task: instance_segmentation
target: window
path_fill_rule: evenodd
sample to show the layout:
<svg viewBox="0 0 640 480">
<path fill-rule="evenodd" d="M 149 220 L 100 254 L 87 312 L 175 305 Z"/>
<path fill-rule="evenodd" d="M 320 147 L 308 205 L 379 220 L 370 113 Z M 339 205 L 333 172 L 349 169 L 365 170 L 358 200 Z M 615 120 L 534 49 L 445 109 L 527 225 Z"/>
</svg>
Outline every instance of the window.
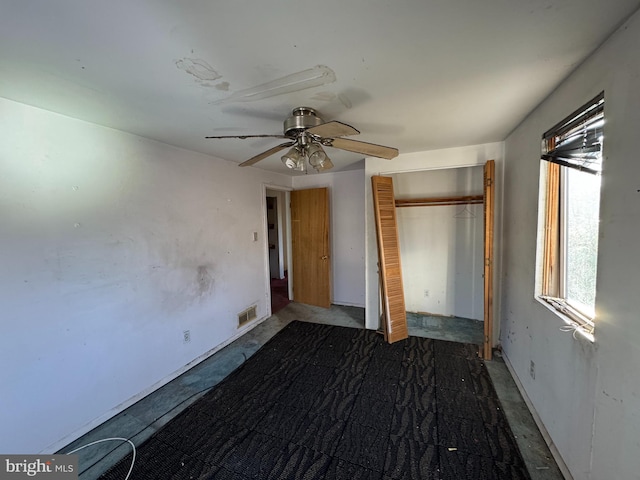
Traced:
<svg viewBox="0 0 640 480">
<path fill-rule="evenodd" d="M 604 116 L 604 95 L 601 94 L 560 122 L 543 135 L 541 177 L 544 181 L 540 193 L 540 204 L 544 214 L 540 216 L 542 224 L 538 262 L 539 283 L 537 297 L 564 316 L 572 325 L 589 334 L 593 334 L 595 313 L 600 191 Z"/>
</svg>

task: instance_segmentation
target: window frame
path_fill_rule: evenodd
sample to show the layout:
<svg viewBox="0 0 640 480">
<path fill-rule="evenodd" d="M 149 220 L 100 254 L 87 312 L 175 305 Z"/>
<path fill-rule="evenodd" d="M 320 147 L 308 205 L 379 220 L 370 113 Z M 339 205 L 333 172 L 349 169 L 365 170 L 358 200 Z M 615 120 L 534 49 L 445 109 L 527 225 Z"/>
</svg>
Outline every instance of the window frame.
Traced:
<svg viewBox="0 0 640 480">
<path fill-rule="evenodd" d="M 557 133 L 578 115 L 584 115 L 587 111 L 598 109 L 601 115 L 604 108 L 604 92 L 600 94 L 543 134 L 543 153 L 541 157 L 541 163 L 546 166 L 545 175 L 541 175 L 541 181 L 545 181 L 540 190 L 539 206 L 545 208 L 540 218 L 542 224 L 538 234 L 543 236 L 540 250 L 537 257 L 538 270 L 541 275 L 541 281 L 538 286 L 535 298 L 565 319 L 572 329 L 582 333 L 593 341 L 593 335 L 595 328 L 595 318 L 582 311 L 567 298 L 567 269 L 566 261 L 568 248 L 567 241 L 567 217 L 568 201 L 566 197 L 568 189 L 568 169 L 582 170 L 586 174 L 601 174 L 581 165 L 573 165 L 553 158 L 547 153 L 555 151 Z M 600 162 L 602 162 L 602 150 L 600 150 Z"/>
<path fill-rule="evenodd" d="M 578 324 L 589 333 L 593 333 L 594 327 L 594 317 L 589 316 L 567 298 L 568 294 L 567 278 L 568 274 L 566 261 L 568 249 L 567 220 L 568 202 L 566 196 L 568 184 L 568 177 L 566 167 L 549 163 L 547 173 L 547 195 L 553 191 L 551 198 L 547 197 L 545 228 L 545 259 L 543 271 L 543 286 L 539 298 Z"/>
</svg>

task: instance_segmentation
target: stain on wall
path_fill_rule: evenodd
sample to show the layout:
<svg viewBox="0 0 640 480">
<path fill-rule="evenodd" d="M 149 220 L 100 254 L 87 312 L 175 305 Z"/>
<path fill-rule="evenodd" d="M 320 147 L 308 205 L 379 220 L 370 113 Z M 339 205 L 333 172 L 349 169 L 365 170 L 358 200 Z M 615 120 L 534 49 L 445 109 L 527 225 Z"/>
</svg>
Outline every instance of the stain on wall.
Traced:
<svg viewBox="0 0 640 480">
<path fill-rule="evenodd" d="M 206 265 L 201 265 L 197 267 L 197 274 L 198 296 L 201 297 L 207 296 L 213 289 L 214 284 L 214 280 L 213 276 L 209 273 L 209 269 Z"/>
</svg>

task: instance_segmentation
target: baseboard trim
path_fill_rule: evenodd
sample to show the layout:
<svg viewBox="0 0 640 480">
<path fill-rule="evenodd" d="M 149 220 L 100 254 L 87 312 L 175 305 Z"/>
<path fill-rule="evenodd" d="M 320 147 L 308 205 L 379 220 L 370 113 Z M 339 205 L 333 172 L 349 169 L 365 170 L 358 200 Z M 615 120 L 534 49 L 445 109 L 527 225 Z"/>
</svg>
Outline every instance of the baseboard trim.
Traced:
<svg viewBox="0 0 640 480">
<path fill-rule="evenodd" d="M 219 351 L 269 318 L 268 315 L 247 325 L 230 338 L 186 364 L 169 375 L 103 414 L 72 433 L 53 443 L 40 452 L 40 454 L 53 454 L 76 440 L 108 420 L 117 415 L 145 397 L 167 384 L 187 371 Z"/>
<path fill-rule="evenodd" d="M 513 367 L 505 353 L 502 351 L 502 357 L 520 393 L 534 420 L 560 471 L 566 480 L 573 480 L 573 477 L 548 432 L 545 426 L 536 410 L 526 392 Z"/>
<path fill-rule="evenodd" d="M 333 305 L 342 306 L 352 307 L 363 308 L 364 310 L 365 306 L 364 305 L 340 301 L 341 302 L 332 302 Z"/>
</svg>

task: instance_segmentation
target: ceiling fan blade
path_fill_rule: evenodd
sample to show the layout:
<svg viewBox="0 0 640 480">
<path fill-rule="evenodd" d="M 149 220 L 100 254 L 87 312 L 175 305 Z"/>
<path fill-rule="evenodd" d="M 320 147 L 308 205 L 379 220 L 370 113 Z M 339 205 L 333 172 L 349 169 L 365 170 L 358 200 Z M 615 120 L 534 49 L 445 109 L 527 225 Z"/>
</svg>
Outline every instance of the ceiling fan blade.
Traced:
<svg viewBox="0 0 640 480">
<path fill-rule="evenodd" d="M 351 126 L 338 121 L 331 121 L 306 129 L 307 132 L 317 136 L 329 138 L 361 134 L 358 130 Z"/>
<path fill-rule="evenodd" d="M 365 154 L 370 156 L 388 159 L 395 158 L 399 154 L 398 149 L 354 140 L 339 138 L 333 138 L 330 143 L 329 146 L 352 152 Z"/>
<path fill-rule="evenodd" d="M 261 160 L 270 156 L 288 147 L 293 146 L 296 142 L 287 142 L 276 146 L 249 159 L 240 164 L 241 167 L 253 165 Z"/>
<path fill-rule="evenodd" d="M 289 138 L 289 137 L 282 135 L 261 134 L 263 135 L 241 135 L 219 136 L 208 136 L 204 138 L 211 139 L 227 139 L 236 138 L 240 139 L 253 138 Z"/>
</svg>

